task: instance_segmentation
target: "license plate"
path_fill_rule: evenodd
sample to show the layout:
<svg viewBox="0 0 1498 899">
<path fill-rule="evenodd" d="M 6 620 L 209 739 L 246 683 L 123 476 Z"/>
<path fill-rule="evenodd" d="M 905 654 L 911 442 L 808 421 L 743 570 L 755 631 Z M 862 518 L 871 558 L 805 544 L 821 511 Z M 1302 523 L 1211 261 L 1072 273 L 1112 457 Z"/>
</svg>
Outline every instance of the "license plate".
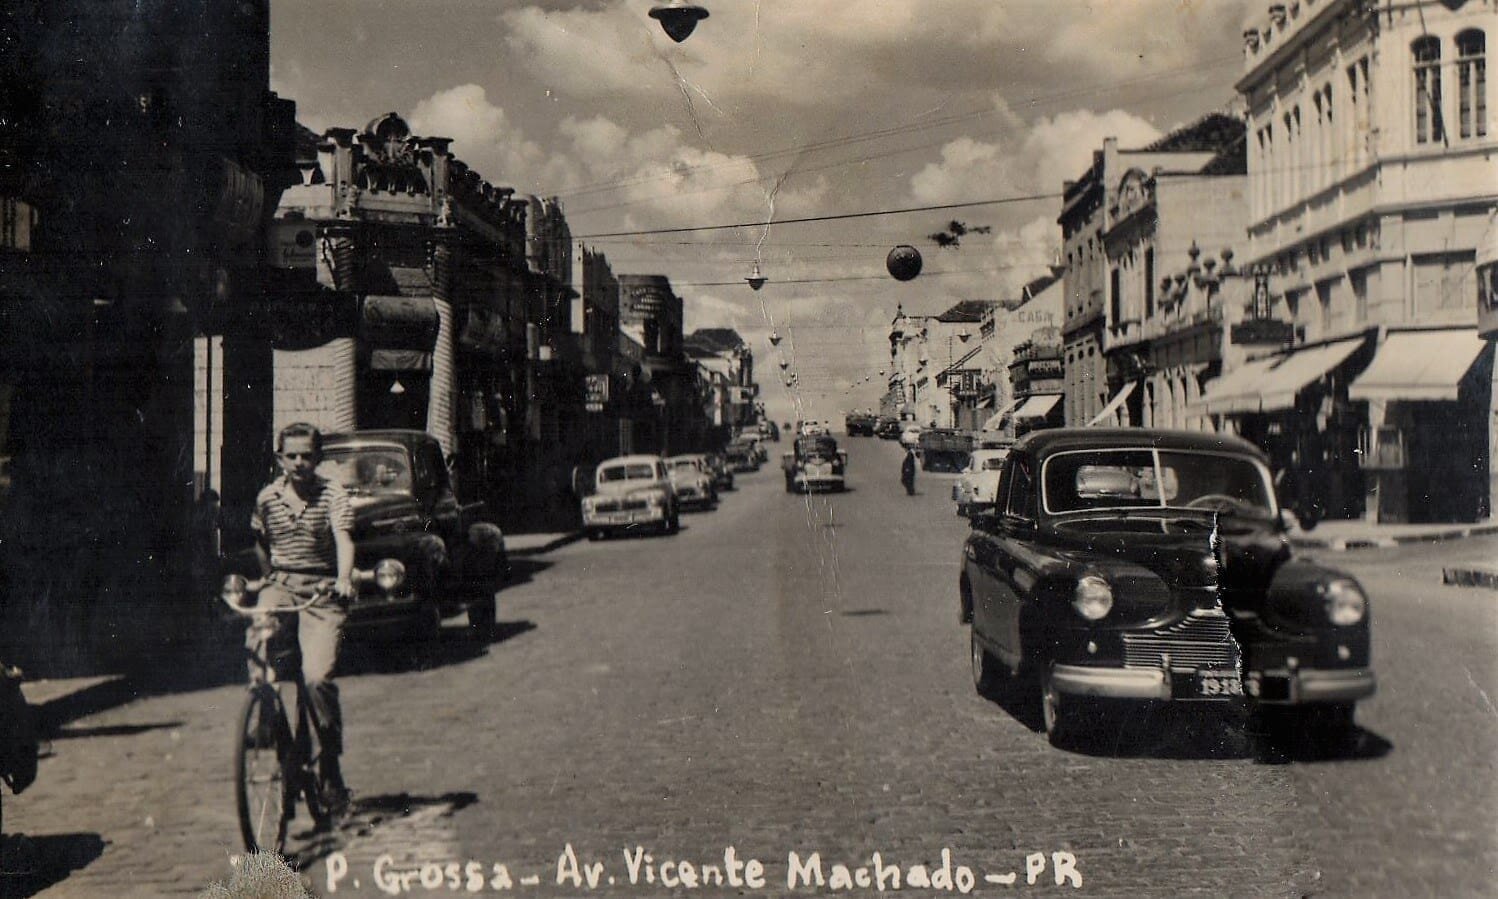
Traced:
<svg viewBox="0 0 1498 899">
<path fill-rule="evenodd" d="M 1244 691 L 1241 678 L 1237 670 L 1228 669 L 1224 670 L 1199 670 L 1196 675 L 1196 695 L 1203 698 L 1228 697 L 1241 697 Z"/>
</svg>

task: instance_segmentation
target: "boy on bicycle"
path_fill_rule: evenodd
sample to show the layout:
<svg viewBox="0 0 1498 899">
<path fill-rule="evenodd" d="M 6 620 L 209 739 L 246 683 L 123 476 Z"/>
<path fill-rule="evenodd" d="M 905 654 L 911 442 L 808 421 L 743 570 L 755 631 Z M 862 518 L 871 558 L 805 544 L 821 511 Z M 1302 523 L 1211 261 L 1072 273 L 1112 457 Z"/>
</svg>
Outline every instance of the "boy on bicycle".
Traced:
<svg viewBox="0 0 1498 899">
<path fill-rule="evenodd" d="M 268 610 L 295 605 L 332 581 L 333 595 L 298 612 L 294 622 L 287 616 L 272 616 L 270 628 L 250 627 L 245 642 L 256 658 L 266 658 L 267 645 L 281 628 L 297 640 L 320 750 L 319 772 L 328 807 L 336 812 L 347 806 L 349 795 L 340 770 L 342 720 L 337 686 L 332 681 L 348 601 L 356 594 L 352 581 L 355 549 L 352 534 L 354 515 L 344 487 L 315 473 L 322 456 L 322 434 L 315 426 L 299 422 L 282 428 L 276 441 L 277 457 L 283 473 L 259 492 L 250 523 L 257 536 L 256 549 L 265 582 L 260 594 L 260 607 Z M 250 668 L 252 682 L 262 678 L 260 667 L 252 660 Z"/>
</svg>

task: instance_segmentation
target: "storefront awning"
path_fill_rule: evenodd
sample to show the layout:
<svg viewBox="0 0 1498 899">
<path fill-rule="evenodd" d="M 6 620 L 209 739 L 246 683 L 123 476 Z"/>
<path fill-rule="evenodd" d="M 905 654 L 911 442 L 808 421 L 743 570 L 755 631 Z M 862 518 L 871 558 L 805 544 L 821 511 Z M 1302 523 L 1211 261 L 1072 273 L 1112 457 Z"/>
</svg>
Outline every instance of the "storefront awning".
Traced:
<svg viewBox="0 0 1498 899">
<path fill-rule="evenodd" d="M 1042 418 L 1049 414 L 1062 399 L 1061 394 L 1036 394 L 1028 397 L 1014 412 L 1014 419 Z"/>
<path fill-rule="evenodd" d="M 382 349 L 416 350 L 431 352 L 439 332 L 440 320 L 435 301 L 430 297 L 371 295 L 364 299 L 361 315 L 360 336 L 368 347 Z"/>
<path fill-rule="evenodd" d="M 1364 343 L 1361 336 L 1250 361 L 1208 384 L 1200 406 L 1208 414 L 1255 413 L 1293 409 L 1296 395 L 1310 383 L 1322 377 L 1342 363 Z"/>
<path fill-rule="evenodd" d="M 1099 413 L 1087 422 L 1087 426 L 1095 426 L 1111 418 L 1116 412 L 1131 395 L 1139 382 L 1129 381 L 1122 387 Z"/>
<path fill-rule="evenodd" d="M 1017 404 L 1019 400 L 1015 398 L 1011 398 L 993 415 L 988 418 L 983 424 L 980 430 L 987 431 L 1001 430 L 1003 425 L 1003 420 Z"/>
<path fill-rule="evenodd" d="M 1487 345 L 1472 329 L 1391 332 L 1378 349 L 1372 363 L 1350 386 L 1349 397 L 1353 400 L 1398 401 L 1456 401 L 1461 381 Z"/>
</svg>

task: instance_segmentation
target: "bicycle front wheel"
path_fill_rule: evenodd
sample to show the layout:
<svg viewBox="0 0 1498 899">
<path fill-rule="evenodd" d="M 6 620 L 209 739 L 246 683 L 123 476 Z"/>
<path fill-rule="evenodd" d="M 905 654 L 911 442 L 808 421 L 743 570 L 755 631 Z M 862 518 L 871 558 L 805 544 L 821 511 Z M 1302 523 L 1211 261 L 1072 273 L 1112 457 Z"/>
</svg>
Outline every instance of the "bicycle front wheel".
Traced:
<svg viewBox="0 0 1498 899">
<path fill-rule="evenodd" d="M 285 766 L 290 756 L 289 736 L 284 711 L 278 695 L 273 688 L 263 686 L 251 690 L 245 702 L 236 734 L 235 759 L 235 785 L 237 810 L 243 839 L 247 852 L 270 850 L 280 853 L 284 851 L 291 811 L 287 795 L 288 775 Z"/>
</svg>

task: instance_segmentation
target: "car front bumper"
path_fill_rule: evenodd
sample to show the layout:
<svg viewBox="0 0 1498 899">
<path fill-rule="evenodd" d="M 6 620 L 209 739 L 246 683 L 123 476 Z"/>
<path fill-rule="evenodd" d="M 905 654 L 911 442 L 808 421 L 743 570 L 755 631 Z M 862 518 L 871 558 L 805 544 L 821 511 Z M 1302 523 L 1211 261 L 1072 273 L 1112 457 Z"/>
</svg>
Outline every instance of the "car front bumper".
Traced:
<svg viewBox="0 0 1498 899">
<path fill-rule="evenodd" d="M 831 475 L 799 475 L 793 476 L 793 485 L 799 489 L 811 491 L 820 489 L 837 490 L 843 489 L 845 482 L 843 476 Z"/>
<path fill-rule="evenodd" d="M 405 623 L 429 614 L 426 600 L 413 592 L 400 595 L 372 594 L 360 594 L 349 607 L 345 626 L 352 629 L 376 629 Z"/>
<path fill-rule="evenodd" d="M 664 509 L 656 507 L 636 510 L 627 510 L 608 512 L 595 512 L 583 511 L 583 528 L 594 529 L 625 527 L 633 525 L 663 523 L 667 517 Z"/>
<path fill-rule="evenodd" d="M 1372 695 L 1376 690 L 1376 679 L 1372 670 L 1367 668 L 1333 669 L 1285 668 L 1280 670 L 1250 671 L 1246 676 L 1244 686 L 1246 693 L 1265 705 L 1294 705 L 1312 703 L 1356 701 Z"/>
<path fill-rule="evenodd" d="M 1372 695 L 1376 688 L 1376 679 L 1370 668 L 1249 671 L 1244 678 L 1244 695 L 1263 704 L 1284 705 L 1355 701 Z M 1058 692 L 1069 695 L 1109 699 L 1169 701 L 1173 699 L 1172 678 L 1162 669 L 1097 667 L 1058 664 L 1052 667 L 1052 684 Z M 1221 696 L 1217 697 L 1191 697 L 1191 701 L 1223 701 L 1239 697 Z"/>
</svg>

